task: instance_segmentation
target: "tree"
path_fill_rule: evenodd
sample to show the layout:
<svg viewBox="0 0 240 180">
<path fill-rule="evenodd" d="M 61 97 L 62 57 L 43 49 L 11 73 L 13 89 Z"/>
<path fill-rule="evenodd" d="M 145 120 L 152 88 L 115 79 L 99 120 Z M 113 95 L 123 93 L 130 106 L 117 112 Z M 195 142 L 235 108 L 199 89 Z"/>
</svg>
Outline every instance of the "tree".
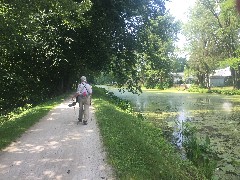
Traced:
<svg viewBox="0 0 240 180">
<path fill-rule="evenodd" d="M 135 92 L 140 91 L 140 83 L 145 70 L 140 65 L 149 65 L 157 71 L 162 72 L 158 75 L 163 79 L 169 70 L 169 57 L 173 48 L 172 43 L 174 39 L 172 36 L 177 30 L 175 23 L 168 17 L 166 13 L 164 0 L 148 0 L 133 1 L 129 0 L 123 1 L 108 0 L 104 1 L 98 0 L 59 0 L 53 1 L 41 0 L 32 0 L 30 4 L 28 0 L 21 1 L 13 0 L 0 3 L 1 22 L 4 25 L 0 27 L 1 41 L 0 53 L 1 63 L 1 90 L 1 98 L 0 102 L 5 108 L 22 106 L 27 103 L 35 103 L 63 92 L 69 89 L 74 85 L 81 75 L 86 75 L 90 81 L 94 81 L 94 77 L 103 73 L 111 73 L 116 81 L 119 87 L 127 86 L 130 91 Z M 13 95 L 12 101 L 7 101 L 9 94 Z"/>
<path fill-rule="evenodd" d="M 143 75 L 147 65 L 150 61 L 160 68 L 165 69 L 165 62 L 167 67 L 170 52 L 169 50 L 173 51 L 172 43 L 175 37 L 172 37 L 178 29 L 172 19 L 167 16 L 167 12 L 165 10 L 164 1 L 140 1 L 136 2 L 132 1 L 108 1 L 105 3 L 97 0 L 93 2 L 93 9 L 86 15 L 92 17 L 91 20 L 90 30 L 92 25 L 94 26 L 92 29 L 91 34 L 96 34 L 96 32 L 101 32 L 94 36 L 96 42 L 105 42 L 100 45 L 102 55 L 94 56 L 94 62 L 102 56 L 107 55 L 101 59 L 101 62 L 104 66 L 102 70 L 99 67 L 99 72 L 103 71 L 107 73 L 112 73 L 117 81 L 119 87 L 126 85 L 129 90 L 136 92 L 140 90 L 140 86 L 139 86 L 146 77 Z M 89 46 L 88 51 L 92 52 L 97 50 L 99 46 L 98 45 L 93 49 Z M 154 48 L 151 50 L 149 44 L 155 44 L 158 49 Z M 109 7 L 118 7 L 116 10 Z"/>
<path fill-rule="evenodd" d="M 159 11 L 152 20 L 151 18 L 147 23 L 143 24 L 144 31 L 139 33 L 140 34 L 139 39 L 142 40 L 139 44 L 142 46 L 139 49 L 140 59 L 142 66 L 141 68 L 143 72 L 146 71 L 143 78 L 146 82 L 146 87 L 153 88 L 157 86 L 162 89 L 164 83 L 168 84 L 170 77 L 170 73 L 173 68 L 173 61 L 172 61 L 174 54 L 173 55 L 174 49 L 174 42 L 177 38 L 177 34 L 180 28 L 179 22 L 175 22 L 174 18 L 169 15 L 166 12 L 163 16 Z"/>
<path fill-rule="evenodd" d="M 209 10 L 208 11 L 202 3 L 202 0 L 199 0 L 191 11 L 190 17 L 190 21 L 185 25 L 185 31 L 186 35 L 189 40 L 189 47 L 190 55 L 188 64 L 191 69 L 195 71 L 195 75 L 198 79 L 199 85 L 203 87 L 209 87 L 209 76 L 216 68 L 218 58 L 219 59 L 218 55 L 218 51 L 217 44 L 218 39 L 216 35 L 216 20 Z M 216 10 L 214 8 L 214 13 Z"/>
<path fill-rule="evenodd" d="M 216 0 L 198 0 L 194 8 L 192 9 L 189 23 L 185 27 L 186 36 L 188 37 L 189 41 L 189 45 L 190 56 L 189 65 L 195 72 L 201 86 L 205 86 L 209 87 L 208 81 L 208 77 L 210 73 L 214 72 L 215 69 L 221 67 L 222 61 L 232 57 L 236 57 L 236 51 L 239 45 L 238 38 L 238 31 L 237 31 L 239 24 L 234 4 L 232 1 L 228 0 L 214 1 Z"/>
<path fill-rule="evenodd" d="M 181 57 L 175 57 L 173 60 L 173 72 L 183 72 L 186 65 L 187 65 L 187 60 L 185 56 L 185 58 Z"/>
<path fill-rule="evenodd" d="M 21 106 L 27 103 L 33 103 L 38 102 L 62 91 L 62 83 L 69 73 L 72 62 L 68 63 L 69 58 L 65 56 L 63 46 L 66 48 L 70 48 L 71 39 L 67 33 L 74 30 L 74 28 L 83 26 L 84 17 L 81 14 L 88 10 L 91 6 L 90 1 L 85 1 L 82 3 L 77 3 L 73 1 L 61 0 L 52 2 L 35 0 L 30 3 L 23 1 L 16 1 L 14 0 L 7 3 L 1 2 L 0 5 L 1 21 L 3 25 L 0 30 L 1 36 L 0 60 L 1 66 L 1 73 L 2 75 L 0 80 L 1 86 L 0 93 L 1 101 L 1 114 L 10 107 L 12 108 Z"/>
<path fill-rule="evenodd" d="M 219 16 L 219 20 L 222 24 L 222 28 L 220 32 L 219 31 L 219 35 L 222 41 L 221 47 L 223 51 L 223 55 L 224 55 L 223 61 L 220 62 L 220 66 L 230 66 L 232 73 L 233 78 L 234 88 L 239 89 L 240 87 L 240 65 L 239 61 L 240 53 L 239 55 L 240 48 L 239 35 L 239 31 L 240 23 L 239 16 L 236 11 L 235 4 L 235 2 L 229 0 L 225 0 L 220 4 L 221 10 L 221 12 Z"/>
</svg>

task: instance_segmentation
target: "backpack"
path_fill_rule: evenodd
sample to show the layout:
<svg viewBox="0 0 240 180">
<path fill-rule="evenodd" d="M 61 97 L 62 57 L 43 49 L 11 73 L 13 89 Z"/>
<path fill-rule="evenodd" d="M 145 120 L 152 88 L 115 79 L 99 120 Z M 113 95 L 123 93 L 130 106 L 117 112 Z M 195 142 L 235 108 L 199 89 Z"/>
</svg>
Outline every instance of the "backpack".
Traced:
<svg viewBox="0 0 240 180">
<path fill-rule="evenodd" d="M 85 87 L 85 89 L 87 90 L 80 94 L 82 95 L 79 95 L 83 98 L 87 98 L 89 96 L 87 95 L 91 93 L 88 92 L 87 86 L 86 88 L 86 84 L 83 84 L 84 88 L 81 90 L 83 91 Z"/>
</svg>

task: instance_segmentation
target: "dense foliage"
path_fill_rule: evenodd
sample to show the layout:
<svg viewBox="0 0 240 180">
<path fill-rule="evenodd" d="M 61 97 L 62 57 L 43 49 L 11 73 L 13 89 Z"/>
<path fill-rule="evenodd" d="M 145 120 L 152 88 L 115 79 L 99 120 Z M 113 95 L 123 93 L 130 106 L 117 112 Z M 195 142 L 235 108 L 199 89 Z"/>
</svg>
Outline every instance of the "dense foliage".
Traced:
<svg viewBox="0 0 240 180">
<path fill-rule="evenodd" d="M 172 17 L 169 16 L 165 8 L 165 0 L 148 0 L 133 1 L 129 0 L 123 1 L 108 0 L 104 1 L 100 0 L 58 0 L 54 1 L 42 0 L 6 1 L 2 0 L 0 4 L 0 19 L 1 23 L 0 30 L 1 42 L 0 53 L 1 74 L 0 82 L 1 86 L 0 95 L 1 114 L 5 113 L 7 110 L 27 104 L 33 104 L 68 90 L 75 86 L 81 75 L 87 76 L 90 82 L 94 82 L 94 78 L 103 73 L 111 73 L 116 81 L 119 87 L 125 85 L 133 92 L 140 90 L 139 82 L 146 78 L 147 79 L 155 78 L 159 75 L 161 80 L 167 77 L 170 70 L 170 57 L 173 51 L 173 42 L 179 27 Z M 144 73 L 148 71 L 147 75 Z"/>
<path fill-rule="evenodd" d="M 184 31 L 189 41 L 189 55 L 190 55 L 188 64 L 193 73 L 198 79 L 198 84 L 203 87 L 209 87 L 209 78 L 210 74 L 214 73 L 214 70 L 230 66 L 232 73 L 235 88 L 239 89 L 240 87 L 239 74 L 240 76 L 239 61 L 239 27 L 240 23 L 238 14 L 235 7 L 235 1 L 231 0 L 221 0 L 217 1 L 213 0 L 197 0 L 195 5 L 190 12 L 190 21 L 185 25 L 185 29 Z"/>
<path fill-rule="evenodd" d="M 91 5 L 90 1 L 85 1 L 81 3 L 77 3 L 73 1 L 64 0 L 54 1 L 40 1 L 36 0 L 32 1 L 14 1 L 1 2 L 0 6 L 1 32 L 0 64 L 1 62 L 0 94 L 1 114 L 10 108 L 14 108 L 29 103 L 33 104 L 53 96 L 67 89 L 71 86 L 75 75 L 73 71 L 76 65 L 76 60 L 79 58 L 77 54 L 78 45 L 73 40 L 76 36 L 76 29 L 80 28 L 88 22 L 83 18 L 83 14 L 90 9 Z"/>
<path fill-rule="evenodd" d="M 240 90 L 238 89 L 229 89 L 213 88 L 209 89 L 205 88 L 201 88 L 198 86 L 192 85 L 188 90 L 188 92 L 192 92 L 207 93 L 221 94 L 228 95 L 240 95 Z"/>
</svg>

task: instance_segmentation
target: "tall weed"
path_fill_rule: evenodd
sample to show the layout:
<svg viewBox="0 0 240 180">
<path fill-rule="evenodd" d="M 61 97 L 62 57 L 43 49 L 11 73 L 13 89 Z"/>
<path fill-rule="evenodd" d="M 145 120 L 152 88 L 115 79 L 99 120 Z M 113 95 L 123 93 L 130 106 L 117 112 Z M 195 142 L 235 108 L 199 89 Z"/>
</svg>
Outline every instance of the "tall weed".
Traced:
<svg viewBox="0 0 240 180">
<path fill-rule="evenodd" d="M 183 146 L 185 150 L 186 155 L 189 160 L 191 160 L 196 167 L 201 170 L 208 179 L 212 179 L 215 170 L 217 166 L 217 161 L 215 160 L 216 156 L 211 148 L 210 139 L 207 135 L 204 139 L 200 139 L 196 136 L 197 131 L 195 127 L 191 127 L 187 122 L 184 126 L 183 133 L 184 137 Z"/>
</svg>

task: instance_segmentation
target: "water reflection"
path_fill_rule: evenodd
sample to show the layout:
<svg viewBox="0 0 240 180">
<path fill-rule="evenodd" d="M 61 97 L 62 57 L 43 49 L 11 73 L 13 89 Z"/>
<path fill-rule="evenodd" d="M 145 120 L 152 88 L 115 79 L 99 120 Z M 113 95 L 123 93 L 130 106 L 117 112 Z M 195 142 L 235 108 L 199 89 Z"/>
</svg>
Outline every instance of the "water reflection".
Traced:
<svg viewBox="0 0 240 180">
<path fill-rule="evenodd" d="M 228 111 L 226 112 L 231 112 L 233 108 L 233 107 L 232 103 L 228 102 L 224 102 L 222 105 L 223 110 Z"/>
<path fill-rule="evenodd" d="M 186 120 L 185 112 L 183 111 L 181 111 L 178 116 L 177 122 L 176 123 L 176 127 L 175 125 L 173 135 L 175 142 L 175 144 L 180 148 L 182 148 L 183 138 L 183 127 L 184 123 Z"/>
<path fill-rule="evenodd" d="M 139 95 L 138 97 L 137 95 L 136 100 L 135 108 L 137 112 L 142 112 L 146 109 L 147 105 L 147 101 L 146 100 L 142 100 L 142 99 Z"/>
<path fill-rule="evenodd" d="M 199 134 L 203 137 L 207 135 L 210 137 L 213 148 L 218 154 L 219 161 L 217 174 L 222 175 L 224 174 L 225 179 L 236 179 L 236 174 L 240 174 L 240 168 L 239 164 L 240 150 L 240 102 L 237 97 L 228 96 L 211 94 L 202 94 L 180 93 L 172 93 L 146 92 L 138 96 L 128 92 L 124 93 L 119 93 L 117 89 L 108 89 L 119 97 L 131 101 L 137 111 L 154 114 L 156 115 L 155 121 L 164 121 L 173 127 L 173 136 L 176 140 L 176 144 L 180 147 L 182 147 L 182 143 L 184 139 L 182 132 L 184 123 L 190 121 L 199 130 Z M 227 172 L 230 163 L 231 165 L 231 173 Z"/>
</svg>

